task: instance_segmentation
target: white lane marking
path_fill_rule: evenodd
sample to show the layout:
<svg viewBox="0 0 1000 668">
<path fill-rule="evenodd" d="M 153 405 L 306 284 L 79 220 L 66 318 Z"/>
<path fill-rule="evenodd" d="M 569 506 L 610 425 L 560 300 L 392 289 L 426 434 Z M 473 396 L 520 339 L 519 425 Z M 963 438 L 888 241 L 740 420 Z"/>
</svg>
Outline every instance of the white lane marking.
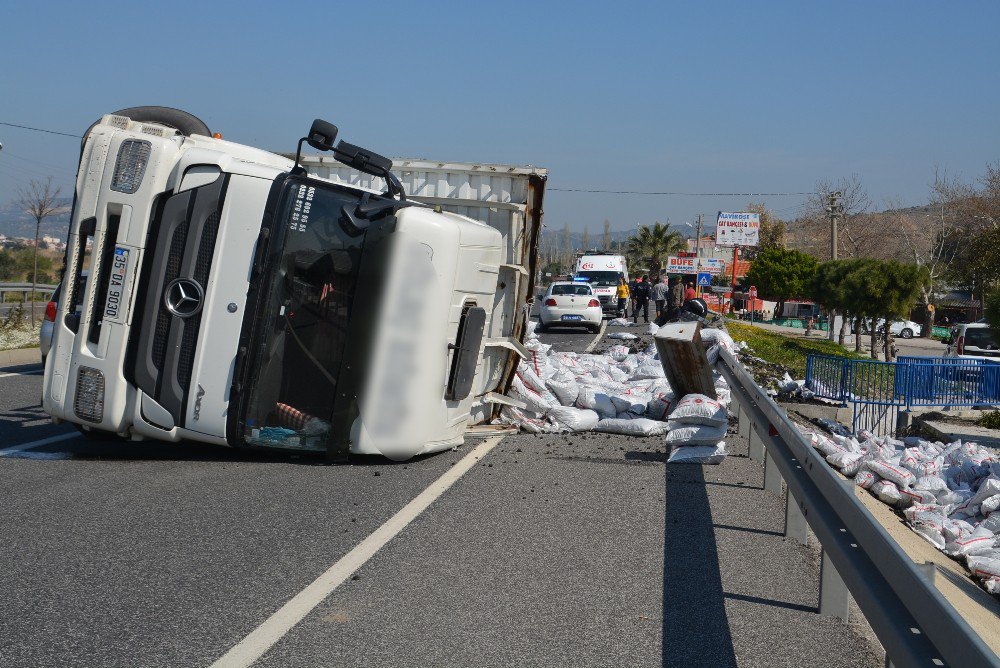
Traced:
<svg viewBox="0 0 1000 668">
<path fill-rule="evenodd" d="M 374 555 L 379 550 L 425 510 L 465 473 L 502 440 L 503 435 L 487 438 L 403 508 L 289 601 L 224 655 L 212 664 L 210 668 L 244 668 L 249 667 Z"/>
<path fill-rule="evenodd" d="M 30 442 L 7 447 L 0 449 L 0 457 L 6 457 L 10 455 L 43 446 L 81 436 L 79 432 L 74 431 L 72 432 L 58 435 Z"/>
<path fill-rule="evenodd" d="M 602 320 L 601 328 L 596 336 L 586 348 L 584 351 L 585 354 L 590 354 L 604 335 L 606 331 L 608 320 Z"/>
<path fill-rule="evenodd" d="M 20 372 L 6 372 L 0 373 L 0 379 L 10 377 L 20 376 L 35 375 L 40 375 L 44 373 L 44 369 L 33 370 Z"/>
</svg>

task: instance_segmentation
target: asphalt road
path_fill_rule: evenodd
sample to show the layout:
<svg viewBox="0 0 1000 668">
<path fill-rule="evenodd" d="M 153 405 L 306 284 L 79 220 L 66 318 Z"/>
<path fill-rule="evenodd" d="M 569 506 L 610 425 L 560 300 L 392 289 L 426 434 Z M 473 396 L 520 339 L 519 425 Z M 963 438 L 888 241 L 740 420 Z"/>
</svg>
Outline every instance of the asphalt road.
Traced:
<svg viewBox="0 0 1000 668">
<path fill-rule="evenodd" d="M 746 443 L 732 434 L 731 455 L 720 467 L 666 466 L 662 440 L 601 435 L 508 436 L 480 460 L 463 460 L 474 445 L 400 464 L 371 459 L 331 468 L 309 457 L 262 457 L 204 446 L 89 441 L 76 436 L 31 449 L 17 446 L 71 433 L 65 426 L 51 426 L 37 407 L 41 383 L 36 367 L 0 370 L 0 598 L 0 666 L 207 666 L 220 657 L 454 466 L 470 461 L 474 466 L 268 649 L 255 666 L 881 666 L 878 649 L 849 625 L 817 615 L 818 571 L 814 552 L 782 538 L 783 502 L 762 489 L 762 468 L 746 456 Z M 555 331 L 542 339 L 560 348 L 583 351 L 595 335 Z"/>
</svg>

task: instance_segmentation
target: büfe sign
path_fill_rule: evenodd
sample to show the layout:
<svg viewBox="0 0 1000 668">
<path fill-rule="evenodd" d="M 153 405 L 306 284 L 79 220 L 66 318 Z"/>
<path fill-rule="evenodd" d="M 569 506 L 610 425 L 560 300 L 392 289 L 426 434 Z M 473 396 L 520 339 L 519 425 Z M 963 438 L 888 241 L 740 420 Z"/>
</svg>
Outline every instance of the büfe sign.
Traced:
<svg viewBox="0 0 1000 668">
<path fill-rule="evenodd" d="M 735 213 L 719 212 L 716 233 L 716 246 L 757 246 L 759 242 L 760 216 L 756 213 L 740 212 Z"/>
<path fill-rule="evenodd" d="M 708 273 L 714 275 L 718 275 L 723 273 L 725 268 L 725 261 L 720 259 L 712 258 L 702 258 L 690 257 L 668 256 L 666 266 L 666 272 L 676 274 L 695 274 L 699 272 Z"/>
<path fill-rule="evenodd" d="M 694 257 L 686 257 L 668 256 L 666 268 L 667 273 L 684 274 L 693 274 L 698 272 L 698 258 Z"/>
</svg>

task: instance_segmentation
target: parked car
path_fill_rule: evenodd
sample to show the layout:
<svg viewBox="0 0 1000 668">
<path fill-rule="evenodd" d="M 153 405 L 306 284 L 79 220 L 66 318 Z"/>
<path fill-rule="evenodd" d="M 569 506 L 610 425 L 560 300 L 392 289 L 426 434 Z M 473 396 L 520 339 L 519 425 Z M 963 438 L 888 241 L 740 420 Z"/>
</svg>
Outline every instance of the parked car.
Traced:
<svg viewBox="0 0 1000 668">
<path fill-rule="evenodd" d="M 969 324 L 960 324 L 952 327 L 947 349 L 946 357 L 957 357 L 975 359 L 988 359 L 1000 361 L 1000 338 L 987 324 L 980 322 Z"/>
<path fill-rule="evenodd" d="M 540 310 L 540 322 L 538 329 L 542 331 L 551 325 L 585 327 L 594 333 L 600 329 L 603 317 L 601 302 L 594 293 L 592 286 L 588 283 L 580 282 L 557 282 L 550 285 L 543 298 Z"/>
<path fill-rule="evenodd" d="M 909 339 L 918 336 L 922 333 L 922 326 L 915 322 L 907 320 L 903 321 L 895 321 L 890 324 L 890 331 L 893 336 L 897 336 L 904 339 Z M 862 333 L 869 333 L 868 320 L 862 320 Z M 877 322 L 877 330 L 881 332 L 886 321 L 882 319 Z"/>
<path fill-rule="evenodd" d="M 40 332 L 40 343 L 41 361 L 44 368 L 48 352 L 51 347 L 53 333 L 53 329 L 61 287 L 60 283 L 56 288 L 46 306 L 44 317 L 41 323 Z"/>
</svg>

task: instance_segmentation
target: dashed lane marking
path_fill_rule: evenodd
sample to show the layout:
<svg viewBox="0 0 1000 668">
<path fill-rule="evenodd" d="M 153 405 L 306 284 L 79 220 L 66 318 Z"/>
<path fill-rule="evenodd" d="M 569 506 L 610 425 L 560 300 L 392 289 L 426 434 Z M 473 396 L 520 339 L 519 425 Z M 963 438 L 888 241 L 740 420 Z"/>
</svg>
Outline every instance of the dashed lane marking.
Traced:
<svg viewBox="0 0 1000 668">
<path fill-rule="evenodd" d="M 596 336 L 585 349 L 583 353 L 591 353 L 601 339 L 604 335 L 606 331 L 607 327 L 607 320 L 602 320 L 601 328 Z"/>
<path fill-rule="evenodd" d="M 0 457 L 6 457 L 29 450 L 58 442 L 80 437 L 80 433 L 76 431 L 62 434 L 42 439 L 21 444 L 15 445 L 0 449 Z"/>
</svg>

